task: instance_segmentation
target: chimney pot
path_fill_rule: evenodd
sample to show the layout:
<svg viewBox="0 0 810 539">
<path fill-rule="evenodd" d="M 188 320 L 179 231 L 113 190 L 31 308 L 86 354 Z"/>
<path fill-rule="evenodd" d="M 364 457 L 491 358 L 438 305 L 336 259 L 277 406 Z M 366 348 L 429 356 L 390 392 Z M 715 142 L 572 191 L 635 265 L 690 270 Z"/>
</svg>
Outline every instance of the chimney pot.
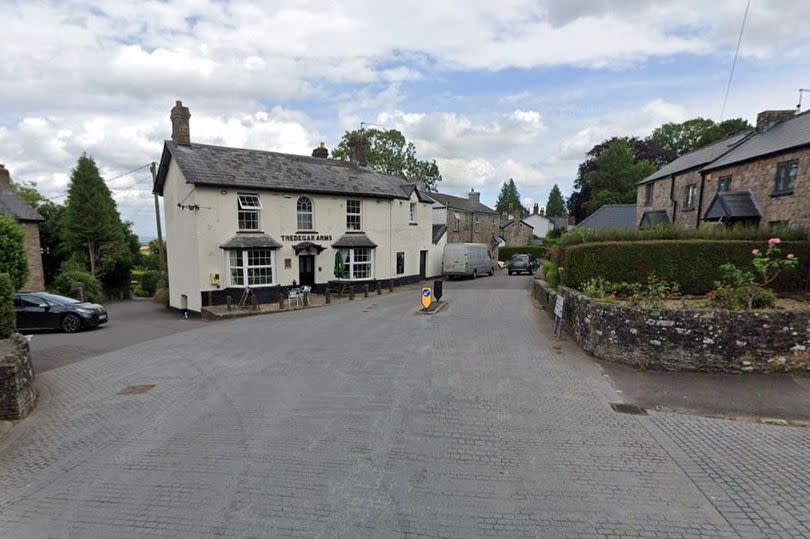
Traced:
<svg viewBox="0 0 810 539">
<path fill-rule="evenodd" d="M 757 116 L 756 129 L 757 133 L 763 133 L 772 127 L 795 116 L 795 110 L 792 109 L 788 110 L 768 110 L 760 112 Z"/>
<path fill-rule="evenodd" d="M 179 145 L 191 146 L 190 137 L 190 126 L 189 122 L 190 116 L 189 108 L 182 105 L 182 101 L 177 100 L 175 106 L 171 109 L 170 117 L 172 124 L 172 141 Z"/>
<path fill-rule="evenodd" d="M 324 142 L 321 142 L 319 146 L 312 151 L 312 157 L 320 158 L 324 158 L 324 159 L 328 158 L 329 154 L 328 150 L 326 147 Z"/>
<path fill-rule="evenodd" d="M 11 181 L 10 176 L 10 172 L 6 169 L 4 164 L 0 164 L 0 187 L 6 187 L 10 186 Z"/>
</svg>

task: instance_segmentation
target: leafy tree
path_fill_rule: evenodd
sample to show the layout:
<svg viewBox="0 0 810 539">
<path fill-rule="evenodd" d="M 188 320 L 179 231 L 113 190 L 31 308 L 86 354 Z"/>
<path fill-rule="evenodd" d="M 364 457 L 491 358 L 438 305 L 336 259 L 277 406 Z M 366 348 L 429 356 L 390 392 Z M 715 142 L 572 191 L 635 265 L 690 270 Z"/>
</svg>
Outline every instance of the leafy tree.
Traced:
<svg viewBox="0 0 810 539">
<path fill-rule="evenodd" d="M 522 208 L 524 215 L 529 215 L 529 210 L 522 206 L 519 193 L 514 181 L 511 177 L 510 179 L 503 184 L 497 200 L 495 208 L 498 213 L 502 213 L 510 211 L 510 210 L 515 211 Z"/>
<path fill-rule="evenodd" d="M 64 222 L 65 239 L 73 252 L 86 252 L 91 275 L 95 276 L 99 266 L 98 262 L 103 248 L 119 252 L 118 246 L 124 242 L 123 229 L 115 203 L 108 188 L 103 180 L 93 159 L 84 154 L 79 159 L 76 167 L 72 172 L 68 193 Z"/>
<path fill-rule="evenodd" d="M 36 182 L 30 182 L 23 184 L 12 182 L 11 185 L 14 190 L 31 206 L 38 209 L 40 205 L 49 201 L 36 189 Z"/>
<path fill-rule="evenodd" d="M 717 124 L 712 119 L 696 118 L 679 123 L 666 123 L 655 129 L 648 139 L 656 143 L 666 151 L 672 154 L 673 159 L 687 153 L 740 132 L 751 128 L 747 121 L 742 119 L 731 119 Z"/>
<path fill-rule="evenodd" d="M 618 140 L 609 144 L 594 161 L 593 169 L 587 173 L 586 180 L 593 192 L 592 198 L 584 203 L 584 207 L 590 214 L 605 204 L 628 203 L 634 203 L 636 199 L 637 182 L 654 172 L 657 168 L 655 164 L 647 160 L 636 160 L 632 146 L 625 141 Z"/>
<path fill-rule="evenodd" d="M 0 215 L 0 273 L 8 273 L 15 290 L 21 289 L 28 279 L 30 272 L 24 245 L 24 231 L 11 216 L 5 215 Z"/>
<path fill-rule="evenodd" d="M 561 191 L 556 183 L 551 189 L 546 206 L 546 216 L 551 217 L 560 217 L 566 215 L 566 206 Z"/>
<path fill-rule="evenodd" d="M 354 154 L 353 142 L 355 137 L 364 136 L 367 144 L 368 165 L 375 170 L 383 173 L 402 177 L 413 183 L 423 180 L 428 191 L 435 191 L 438 184 L 442 179 L 438 166 L 435 161 L 424 161 L 417 158 L 415 145 L 406 139 L 400 131 L 393 129 L 383 131 L 373 128 L 362 131 L 358 130 L 346 131 L 338 145 L 331 151 L 333 159 L 349 160 Z"/>
<path fill-rule="evenodd" d="M 6 273 L 0 273 L 0 339 L 5 339 L 9 337 L 14 333 L 16 324 L 16 316 L 13 303 L 14 288 L 11 277 Z"/>
</svg>

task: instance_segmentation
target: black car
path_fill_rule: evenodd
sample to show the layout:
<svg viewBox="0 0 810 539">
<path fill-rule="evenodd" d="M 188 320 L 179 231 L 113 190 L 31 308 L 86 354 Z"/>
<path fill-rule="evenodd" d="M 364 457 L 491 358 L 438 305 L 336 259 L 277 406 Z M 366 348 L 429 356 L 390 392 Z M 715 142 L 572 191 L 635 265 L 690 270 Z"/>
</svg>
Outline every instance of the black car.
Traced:
<svg viewBox="0 0 810 539">
<path fill-rule="evenodd" d="M 507 268 L 508 270 L 508 274 L 511 275 L 514 273 L 523 273 L 534 274 L 534 267 L 528 254 L 515 254 L 510 257 Z"/>
<path fill-rule="evenodd" d="M 107 322 L 109 316 L 103 306 L 91 303 L 84 303 L 68 297 L 42 292 L 21 292 L 14 295 L 17 330 L 27 330 L 58 329 L 68 333 L 73 333 L 84 328 L 91 328 Z"/>
</svg>

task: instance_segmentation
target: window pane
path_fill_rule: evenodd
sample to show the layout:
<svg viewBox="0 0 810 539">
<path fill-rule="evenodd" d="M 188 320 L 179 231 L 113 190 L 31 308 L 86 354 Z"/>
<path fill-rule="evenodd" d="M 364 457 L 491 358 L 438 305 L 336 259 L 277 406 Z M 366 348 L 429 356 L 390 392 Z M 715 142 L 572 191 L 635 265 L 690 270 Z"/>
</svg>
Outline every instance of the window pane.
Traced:
<svg viewBox="0 0 810 539">
<path fill-rule="evenodd" d="M 238 228 L 241 230 L 258 230 L 259 226 L 258 211 L 241 211 L 241 209 L 238 213 Z"/>
<path fill-rule="evenodd" d="M 272 267 L 260 267 L 258 268 L 249 268 L 248 273 L 249 285 L 257 285 L 272 284 Z"/>
<path fill-rule="evenodd" d="M 262 209 L 262 207 L 258 196 L 251 194 L 238 194 L 238 201 L 240 209 L 251 209 L 258 210 Z"/>
<path fill-rule="evenodd" d="M 307 197 L 300 197 L 297 202 L 297 225 L 299 230 L 311 230 L 313 227 L 313 212 L 311 200 Z"/>
<path fill-rule="evenodd" d="M 370 278 L 371 274 L 371 265 L 369 261 L 365 263 L 354 263 L 354 272 L 353 279 L 363 279 Z"/>
<path fill-rule="evenodd" d="M 348 230 L 361 230 L 360 207 L 360 200 L 346 200 L 347 224 L 346 226 Z"/>
<path fill-rule="evenodd" d="M 366 248 L 358 248 L 354 250 L 354 262 L 369 262 L 371 259 L 371 254 L 370 249 Z"/>
</svg>

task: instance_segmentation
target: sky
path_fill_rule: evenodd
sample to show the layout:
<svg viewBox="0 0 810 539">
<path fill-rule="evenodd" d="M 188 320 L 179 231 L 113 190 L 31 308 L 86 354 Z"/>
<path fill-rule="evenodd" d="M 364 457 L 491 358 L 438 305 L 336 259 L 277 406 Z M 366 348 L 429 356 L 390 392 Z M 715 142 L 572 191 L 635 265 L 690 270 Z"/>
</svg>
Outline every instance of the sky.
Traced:
<svg viewBox="0 0 810 539">
<path fill-rule="evenodd" d="M 156 236 L 149 168 L 124 173 L 160 159 L 163 141 L 171 136 L 169 112 L 176 99 L 191 109 L 191 141 L 309 155 L 321 141 L 333 149 L 344 132 L 364 122 L 401 130 L 416 145 L 418 157 L 437 161 L 443 176 L 440 192 L 462 195 L 472 189 L 480 191 L 482 201 L 493 206 L 502 182 L 513 177 L 526 206 L 545 202 L 554 183 L 568 196 L 579 164 L 590 147 L 611 136 L 646 136 L 659 124 L 701 116 L 718 121 L 745 8 L 745 0 L 679 0 L 675 2 L 631 0 L 512 0 L 362 1 L 108 0 L 0 0 L 3 35 L 0 51 L 0 159 L 19 183 L 35 182 L 46 197 L 62 202 L 70 173 L 83 151 L 96 160 L 117 202 L 121 214 L 144 239 Z M 795 108 L 800 88 L 810 88 L 810 2 L 795 0 L 752 0 L 724 118 L 744 117 L 753 123 L 759 110 Z"/>
</svg>

